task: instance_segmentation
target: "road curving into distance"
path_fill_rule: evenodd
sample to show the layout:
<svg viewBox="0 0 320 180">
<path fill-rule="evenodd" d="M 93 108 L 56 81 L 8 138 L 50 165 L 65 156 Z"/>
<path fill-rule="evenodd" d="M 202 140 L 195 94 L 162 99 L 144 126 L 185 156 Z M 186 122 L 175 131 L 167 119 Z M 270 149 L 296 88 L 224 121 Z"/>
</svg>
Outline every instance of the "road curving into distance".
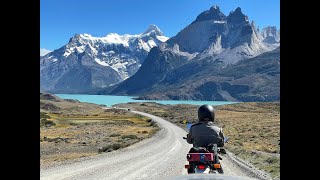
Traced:
<svg viewBox="0 0 320 180">
<path fill-rule="evenodd" d="M 83 158 L 82 160 L 71 163 L 67 162 L 61 165 L 40 170 L 40 179 L 45 180 L 81 180 L 96 180 L 100 179 L 109 180 L 121 179 L 130 180 L 136 179 L 161 180 L 167 179 L 188 173 L 184 167 L 187 162 L 186 159 L 186 154 L 192 146 L 185 141 L 182 137 L 186 136 L 187 132 L 181 128 L 159 117 L 146 113 L 135 111 L 132 112 L 149 117 L 156 121 L 161 128 L 161 130 L 152 137 L 144 140 L 126 148 L 88 158 Z M 226 175 L 241 176 L 250 176 L 250 174 L 245 172 L 242 167 L 241 169 L 227 157 L 223 155 L 222 166 Z"/>
</svg>

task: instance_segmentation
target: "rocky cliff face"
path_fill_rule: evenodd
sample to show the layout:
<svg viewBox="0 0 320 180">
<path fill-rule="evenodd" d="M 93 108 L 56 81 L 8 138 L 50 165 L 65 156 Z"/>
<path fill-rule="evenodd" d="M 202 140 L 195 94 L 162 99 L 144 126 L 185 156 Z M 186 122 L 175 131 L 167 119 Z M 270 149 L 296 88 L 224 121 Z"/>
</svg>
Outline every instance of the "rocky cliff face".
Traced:
<svg viewBox="0 0 320 180">
<path fill-rule="evenodd" d="M 216 66 L 207 67 L 208 63 L 196 64 L 192 63 L 183 65 L 167 74 L 166 78 L 155 86 L 153 86 L 153 91 L 141 94 L 140 99 L 167 99 L 186 100 L 190 99 L 197 100 L 212 100 L 221 101 L 225 100 L 230 101 L 275 101 L 280 100 L 280 49 L 278 48 L 272 51 L 264 53 L 253 58 L 240 61 L 234 65 L 223 68 Z"/>
<path fill-rule="evenodd" d="M 269 27 L 271 26 L 267 27 L 266 27 L 262 29 L 261 35 L 263 39 L 263 42 L 271 44 L 276 44 L 280 43 L 280 30 L 276 30 L 278 29 L 274 26 Z"/>
</svg>

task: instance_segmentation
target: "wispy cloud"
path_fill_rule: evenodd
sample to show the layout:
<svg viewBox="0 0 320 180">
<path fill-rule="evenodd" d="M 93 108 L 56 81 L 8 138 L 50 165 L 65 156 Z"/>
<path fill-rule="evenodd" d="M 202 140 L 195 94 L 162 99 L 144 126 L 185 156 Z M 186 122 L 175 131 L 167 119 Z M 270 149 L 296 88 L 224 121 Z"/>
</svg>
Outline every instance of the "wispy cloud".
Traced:
<svg viewBox="0 0 320 180">
<path fill-rule="evenodd" d="M 51 52 L 53 51 L 49 50 L 43 48 L 41 49 L 40 47 L 40 56 L 43 56 Z"/>
</svg>

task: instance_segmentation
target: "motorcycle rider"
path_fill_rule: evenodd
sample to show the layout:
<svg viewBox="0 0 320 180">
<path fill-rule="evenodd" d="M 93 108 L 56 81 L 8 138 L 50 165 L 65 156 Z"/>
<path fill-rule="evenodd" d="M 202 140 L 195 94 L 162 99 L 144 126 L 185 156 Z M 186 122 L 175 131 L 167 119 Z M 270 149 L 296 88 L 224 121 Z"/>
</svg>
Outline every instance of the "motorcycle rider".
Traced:
<svg viewBox="0 0 320 180">
<path fill-rule="evenodd" d="M 224 135 L 222 131 L 222 128 L 216 127 L 213 123 L 215 119 L 215 111 L 213 107 L 209 105 L 206 104 L 199 107 L 198 112 L 198 123 L 192 125 L 189 131 L 189 134 L 187 134 L 187 141 L 189 144 L 193 144 L 193 147 L 208 147 L 209 144 L 217 144 L 218 147 L 223 147 L 224 145 Z M 222 168 L 217 170 L 221 173 L 223 173 L 223 172 Z M 219 163 L 219 159 L 217 158 L 216 157 L 217 163 Z"/>
</svg>

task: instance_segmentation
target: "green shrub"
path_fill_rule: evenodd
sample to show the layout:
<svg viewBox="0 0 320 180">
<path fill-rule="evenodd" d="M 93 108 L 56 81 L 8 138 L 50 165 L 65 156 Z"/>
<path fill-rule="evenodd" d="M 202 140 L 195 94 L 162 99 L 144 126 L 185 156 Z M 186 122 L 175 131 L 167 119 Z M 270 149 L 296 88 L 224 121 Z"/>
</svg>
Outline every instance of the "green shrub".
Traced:
<svg viewBox="0 0 320 180">
<path fill-rule="evenodd" d="M 119 144 L 113 144 L 112 147 L 113 150 L 116 150 L 120 148 L 122 146 Z"/>
<path fill-rule="evenodd" d="M 117 143 L 116 144 L 108 145 L 104 146 L 100 148 L 99 148 L 98 152 L 100 153 L 105 152 L 110 152 L 114 150 L 116 150 L 122 147 L 121 146 L 121 145 Z"/>
<path fill-rule="evenodd" d="M 105 145 L 107 146 L 100 147 L 98 151 L 99 153 L 103 152 L 107 152 L 105 151 L 110 152 L 111 150 L 111 145 Z"/>
<path fill-rule="evenodd" d="M 276 157 L 270 157 L 266 159 L 266 162 L 269 164 L 279 163 L 279 159 Z"/>
<path fill-rule="evenodd" d="M 40 120 L 40 127 L 46 126 L 45 127 L 55 126 L 56 124 L 52 121 L 45 119 L 47 118 L 43 118 L 41 119 Z"/>
<path fill-rule="evenodd" d="M 150 124 L 150 126 L 157 127 L 157 125 L 155 121 L 151 121 Z"/>
<path fill-rule="evenodd" d="M 139 138 L 135 135 L 124 135 L 120 137 L 123 139 L 127 138 L 131 139 L 135 139 Z"/>
<path fill-rule="evenodd" d="M 48 113 L 40 112 L 40 119 L 44 118 L 48 119 L 52 118 L 48 115 L 46 114 Z"/>
<path fill-rule="evenodd" d="M 115 134 L 111 134 L 110 137 L 116 137 L 120 136 L 120 134 L 114 133 Z"/>
<path fill-rule="evenodd" d="M 61 110 L 61 108 L 51 103 L 47 103 L 40 101 L 40 109 L 44 109 L 50 111 L 57 111 Z"/>
<path fill-rule="evenodd" d="M 79 125 L 73 122 L 72 122 L 70 123 L 69 124 L 69 125 L 74 126 Z"/>
</svg>

